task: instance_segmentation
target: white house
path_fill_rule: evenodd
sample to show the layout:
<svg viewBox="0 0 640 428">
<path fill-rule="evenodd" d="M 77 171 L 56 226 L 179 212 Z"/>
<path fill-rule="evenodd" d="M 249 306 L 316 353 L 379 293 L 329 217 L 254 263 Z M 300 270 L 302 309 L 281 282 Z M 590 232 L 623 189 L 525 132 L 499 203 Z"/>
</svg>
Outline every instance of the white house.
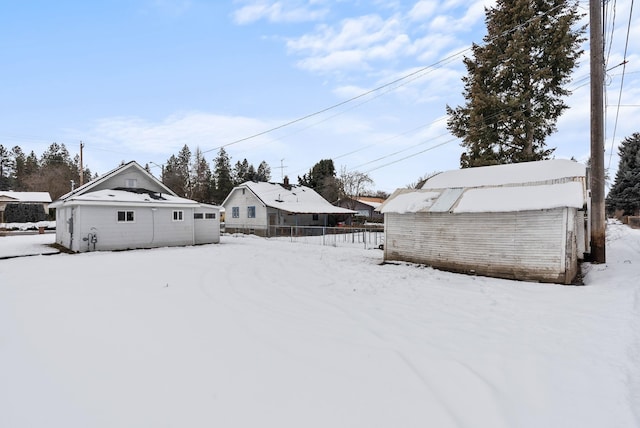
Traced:
<svg viewBox="0 0 640 428">
<path fill-rule="evenodd" d="M 52 201 L 49 192 L 24 192 L 4 191 L 0 191 L 0 223 L 4 223 L 4 211 L 7 204 L 13 203 L 42 205 L 45 213 L 49 215 L 49 205 Z"/>
<path fill-rule="evenodd" d="M 545 282 L 572 283 L 579 271 L 578 261 L 590 251 L 588 212 L 590 206 L 584 165 L 568 160 L 543 161 L 473 168 L 450 171 L 439 174 L 426 181 L 421 189 L 398 189 L 379 209 L 385 216 L 385 233 L 384 260 L 423 263 L 440 269 L 513 279 Z"/>
<path fill-rule="evenodd" d="M 205 204 L 179 197 L 151 174 L 133 160 L 61 197 L 51 204 L 51 208 L 56 208 L 56 242 L 74 252 L 81 252 L 99 250 L 117 250 L 212 243 L 218 243 L 220 236 L 220 207 Z"/>
<path fill-rule="evenodd" d="M 225 230 L 231 233 L 238 232 L 255 234 L 263 236 L 273 236 L 278 227 L 305 226 L 330 226 L 331 216 L 349 218 L 357 212 L 351 210 L 334 206 L 327 201 L 311 188 L 299 185 L 289 185 L 285 180 L 284 184 L 261 182 L 246 182 L 234 188 L 222 204 L 225 210 Z"/>
</svg>

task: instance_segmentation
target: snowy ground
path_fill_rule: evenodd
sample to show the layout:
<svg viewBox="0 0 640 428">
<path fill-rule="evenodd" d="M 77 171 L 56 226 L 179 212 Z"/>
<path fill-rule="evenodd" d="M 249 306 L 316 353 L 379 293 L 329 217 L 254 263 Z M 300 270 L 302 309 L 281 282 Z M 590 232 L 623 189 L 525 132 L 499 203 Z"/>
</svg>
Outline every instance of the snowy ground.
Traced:
<svg viewBox="0 0 640 428">
<path fill-rule="evenodd" d="M 0 260 L 0 427 L 469 427 L 640 427 L 640 231 L 612 224 L 608 229 L 607 265 L 588 266 L 584 287 L 534 284 L 452 274 L 412 265 L 381 265 L 382 251 L 285 242 L 251 237 L 224 236 L 220 245 L 107 253 L 64 254 Z M 21 247 L 53 242 L 53 234 L 0 238 L 0 253 Z"/>
</svg>

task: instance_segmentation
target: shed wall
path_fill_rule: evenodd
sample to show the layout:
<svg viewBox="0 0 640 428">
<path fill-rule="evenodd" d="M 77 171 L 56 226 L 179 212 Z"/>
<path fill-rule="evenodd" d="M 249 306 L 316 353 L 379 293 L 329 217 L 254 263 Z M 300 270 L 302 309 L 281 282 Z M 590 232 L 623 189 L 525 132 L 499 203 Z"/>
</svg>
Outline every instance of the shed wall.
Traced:
<svg viewBox="0 0 640 428">
<path fill-rule="evenodd" d="M 219 209 L 210 207 L 201 207 L 194 210 L 195 244 L 219 243 L 220 237 L 220 216 Z M 202 218 L 195 219 L 195 213 L 203 214 Z M 216 218 L 206 218 L 206 214 L 213 214 Z"/>
<path fill-rule="evenodd" d="M 85 206 L 81 205 L 73 208 L 74 212 L 74 231 L 70 249 L 77 252 L 104 250 L 119 250 L 168 246 L 190 245 L 194 244 L 193 214 L 194 208 L 164 208 L 113 206 Z M 117 222 L 117 211 L 134 211 L 134 222 Z M 183 221 L 173 221 L 173 214 L 175 210 L 183 211 Z M 95 246 L 89 241 L 92 234 L 96 236 Z"/>
<path fill-rule="evenodd" d="M 575 210 L 562 209 L 500 213 L 411 213 L 405 214 L 387 213 L 385 219 L 385 260 L 407 261 L 427 264 L 440 269 L 513 279 L 567 283 L 573 280 L 577 271 L 576 244 L 567 249 L 567 243 L 576 242 L 575 218 L 569 221 L 569 211 L 575 217 Z"/>
</svg>

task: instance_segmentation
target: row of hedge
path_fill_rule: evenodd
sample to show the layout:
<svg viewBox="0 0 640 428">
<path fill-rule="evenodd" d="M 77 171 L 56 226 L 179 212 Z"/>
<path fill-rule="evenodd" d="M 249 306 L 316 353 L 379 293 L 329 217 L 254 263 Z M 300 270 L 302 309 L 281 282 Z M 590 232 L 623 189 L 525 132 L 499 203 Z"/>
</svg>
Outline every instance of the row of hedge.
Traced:
<svg viewBox="0 0 640 428">
<path fill-rule="evenodd" d="M 41 204 L 10 203 L 6 205 L 4 212 L 4 223 L 30 223 L 48 220 L 48 215 L 45 213 L 44 208 Z"/>
</svg>

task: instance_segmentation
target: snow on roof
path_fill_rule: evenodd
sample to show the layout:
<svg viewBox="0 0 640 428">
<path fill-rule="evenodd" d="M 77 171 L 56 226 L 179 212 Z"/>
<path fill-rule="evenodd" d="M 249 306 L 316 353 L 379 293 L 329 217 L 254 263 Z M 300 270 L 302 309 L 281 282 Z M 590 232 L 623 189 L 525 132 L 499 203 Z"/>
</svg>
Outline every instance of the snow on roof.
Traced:
<svg viewBox="0 0 640 428">
<path fill-rule="evenodd" d="M 509 212 L 557 208 L 564 207 L 583 208 L 586 202 L 585 176 L 586 170 L 585 166 L 576 162 L 564 160 L 552 160 L 524 163 L 464 169 L 445 172 L 428 180 L 421 189 L 398 189 L 380 208 L 381 213 L 450 212 L 458 213 L 469 212 Z"/>
<path fill-rule="evenodd" d="M 585 203 L 582 183 L 575 181 L 552 185 L 519 186 L 480 188 L 468 189 L 464 192 L 453 210 L 454 213 L 473 212 L 508 212 L 558 208 L 563 207 L 583 208 Z"/>
<path fill-rule="evenodd" d="M 47 192 L 24 192 L 4 191 L 0 191 L 0 197 L 7 197 L 22 202 L 51 203 L 51 195 Z"/>
<path fill-rule="evenodd" d="M 586 166 L 574 161 L 562 159 L 499 165 L 462 169 L 443 172 L 429 179 L 423 184 L 422 189 L 439 189 L 455 187 L 465 187 L 498 186 L 508 184 L 519 184 L 550 181 L 566 178 L 586 176 Z"/>
<path fill-rule="evenodd" d="M 401 189 L 400 193 L 395 194 L 391 197 L 388 200 L 381 209 L 380 212 L 385 213 L 413 213 L 421 211 L 427 211 L 433 204 L 435 200 L 440 196 L 440 192 L 425 191 L 410 189 Z"/>
<path fill-rule="evenodd" d="M 374 198 L 360 198 L 356 200 L 363 204 L 370 206 L 374 208 L 378 208 L 382 203 L 383 201 L 370 200 Z"/>
<path fill-rule="evenodd" d="M 288 189 L 279 184 L 263 182 L 253 182 L 249 181 L 241 185 L 250 189 L 266 206 L 293 213 L 344 214 L 352 214 L 356 212 L 354 211 L 332 205 L 311 188 L 299 185 L 293 185 Z"/>
<path fill-rule="evenodd" d="M 63 203 L 79 203 L 77 204 L 101 202 L 107 204 L 112 203 L 123 204 L 121 203 L 138 204 L 169 205 L 200 205 L 198 202 L 168 194 L 151 192 L 151 194 L 143 192 L 137 192 L 122 190 L 116 190 L 107 189 L 91 192 L 67 198 Z"/>
</svg>

